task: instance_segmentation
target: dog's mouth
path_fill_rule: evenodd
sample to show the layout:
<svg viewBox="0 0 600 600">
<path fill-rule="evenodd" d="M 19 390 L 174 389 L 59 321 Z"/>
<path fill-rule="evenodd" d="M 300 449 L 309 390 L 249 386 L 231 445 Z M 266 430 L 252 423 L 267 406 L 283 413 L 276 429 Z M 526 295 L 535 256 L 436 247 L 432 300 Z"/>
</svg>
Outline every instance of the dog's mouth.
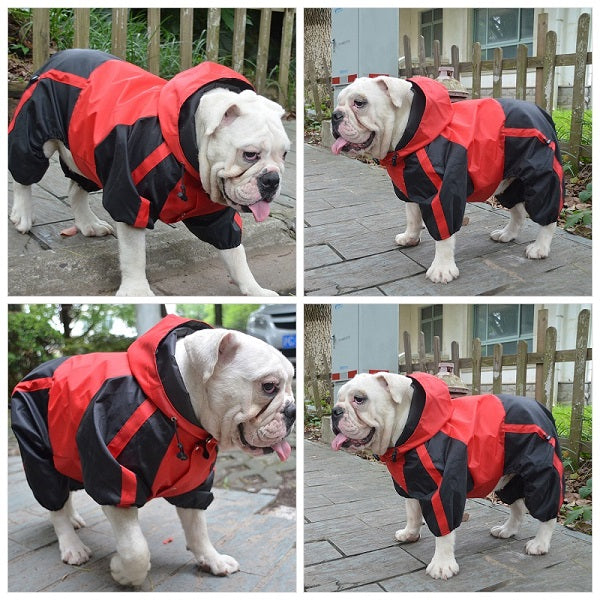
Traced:
<svg viewBox="0 0 600 600">
<path fill-rule="evenodd" d="M 238 430 L 240 438 L 240 441 L 244 447 L 246 449 L 252 453 L 257 453 L 268 454 L 274 452 L 278 455 L 280 461 L 284 462 L 291 456 L 291 447 L 287 440 L 283 439 L 268 447 L 258 447 L 251 444 L 246 439 L 243 428 L 243 423 L 238 424 Z"/>
<path fill-rule="evenodd" d="M 342 152 L 359 152 L 366 149 L 371 145 L 373 141 L 375 136 L 375 132 L 373 131 L 365 142 L 359 143 L 354 143 L 347 140 L 340 135 L 339 134 L 331 148 L 331 150 L 334 154 L 338 155 Z"/>
<path fill-rule="evenodd" d="M 219 178 L 219 187 L 222 195 L 228 205 L 239 212 L 247 212 L 252 213 L 256 222 L 262 222 L 270 215 L 270 200 L 262 199 L 252 204 L 248 205 L 241 204 L 236 202 L 230 198 L 225 189 L 225 182 L 223 178 Z"/>
<path fill-rule="evenodd" d="M 359 448 L 367 445 L 371 442 L 376 430 L 373 426 L 367 436 L 361 439 L 355 439 L 349 438 L 339 431 L 331 444 L 332 449 L 337 451 L 341 448 L 345 448 L 354 447 Z"/>
</svg>

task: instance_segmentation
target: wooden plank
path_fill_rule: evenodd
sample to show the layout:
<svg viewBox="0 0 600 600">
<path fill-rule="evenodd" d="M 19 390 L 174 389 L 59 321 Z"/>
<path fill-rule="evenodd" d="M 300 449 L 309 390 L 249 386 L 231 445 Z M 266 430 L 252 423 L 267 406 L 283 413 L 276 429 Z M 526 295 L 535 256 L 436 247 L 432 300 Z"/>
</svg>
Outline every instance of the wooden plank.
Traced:
<svg viewBox="0 0 600 600">
<path fill-rule="evenodd" d="M 535 388 L 535 399 L 539 402 L 543 404 L 543 359 L 545 340 L 545 332 L 548 326 L 548 309 L 541 309 L 538 311 L 537 326 L 536 351 L 541 354 L 541 360 L 536 361 L 536 365 Z"/>
<path fill-rule="evenodd" d="M 272 9 L 264 8 L 261 11 L 261 15 L 259 33 L 259 39 L 256 64 L 256 76 L 255 85 L 258 93 L 264 93 L 266 90 L 266 82 L 270 36 L 272 13 Z"/>
<path fill-rule="evenodd" d="M 548 31 L 548 13 L 543 12 L 538 14 L 537 39 L 536 55 L 542 58 L 545 54 L 545 49 L 546 35 Z M 535 103 L 542 106 L 544 96 L 543 81 L 543 65 L 539 65 L 536 69 L 536 76 Z"/>
<path fill-rule="evenodd" d="M 112 8 L 111 48 L 112 54 L 122 59 L 126 59 L 127 36 L 128 8 Z"/>
<path fill-rule="evenodd" d="M 49 56 L 49 8 L 36 8 L 32 10 L 32 27 L 33 49 L 33 70 L 36 71 L 45 64 Z"/>
<path fill-rule="evenodd" d="M 459 49 L 457 45 L 451 45 L 451 63 L 454 68 L 454 78 L 460 81 L 460 72 L 459 67 L 460 63 L 459 56 Z"/>
<path fill-rule="evenodd" d="M 576 46 L 576 53 L 577 59 L 574 68 L 572 110 L 569 146 L 569 153 L 574 157 L 573 163 L 576 167 L 579 165 L 583 126 L 583 116 L 585 105 L 585 86 L 586 70 L 585 57 L 587 50 L 589 34 L 590 14 L 586 12 L 579 17 L 578 24 Z"/>
<path fill-rule="evenodd" d="M 527 92 L 527 58 L 528 50 L 526 44 L 519 44 L 517 50 L 516 84 L 515 98 L 519 100 L 526 100 Z"/>
<path fill-rule="evenodd" d="M 516 377 L 516 395 L 521 396 L 526 396 L 527 378 L 527 342 L 523 340 L 520 340 L 517 345 L 517 354 Z"/>
<path fill-rule="evenodd" d="M 185 70 L 191 68 L 193 63 L 192 58 L 193 30 L 193 8 L 180 8 L 180 69 Z M 208 41 L 207 43 L 207 53 L 208 51 Z"/>
<path fill-rule="evenodd" d="M 546 38 L 546 49 L 544 57 L 543 78 L 543 95 L 541 107 L 551 114 L 553 107 L 554 88 L 555 76 L 555 61 L 557 42 L 557 36 L 555 31 L 548 31 Z"/>
<path fill-rule="evenodd" d="M 221 8 L 209 8 L 207 16 L 207 26 L 206 49 L 206 59 L 213 62 L 218 62 L 219 58 L 220 23 L 221 19 Z"/>
<path fill-rule="evenodd" d="M 502 365 L 503 348 L 501 344 L 495 344 L 493 354 L 493 361 L 492 384 L 492 391 L 494 394 L 498 394 L 502 392 L 502 371 L 503 363 Z"/>
<path fill-rule="evenodd" d="M 418 370 L 422 372 L 427 372 L 427 364 L 425 348 L 425 340 L 423 332 L 420 332 L 418 336 Z"/>
<path fill-rule="evenodd" d="M 90 32 L 90 8 L 74 8 L 74 31 L 73 48 L 89 48 Z"/>
<path fill-rule="evenodd" d="M 544 359 L 542 367 L 542 404 L 551 411 L 554 396 L 555 362 L 554 358 L 556 350 L 557 340 L 557 332 L 555 327 L 548 327 L 546 331 L 544 350 Z"/>
<path fill-rule="evenodd" d="M 472 345 L 472 394 L 479 394 L 481 389 L 481 364 L 482 355 L 481 342 L 479 338 L 474 338 Z"/>
<path fill-rule="evenodd" d="M 453 363 L 454 367 L 454 374 L 458 377 L 460 377 L 460 357 L 459 359 L 460 353 L 459 346 L 458 342 L 454 341 L 451 344 L 451 359 Z"/>
<path fill-rule="evenodd" d="M 279 88 L 279 102 L 283 107 L 288 107 L 289 79 L 293 36 L 295 16 L 295 8 L 285 8 L 284 17 L 282 27 L 282 33 L 280 54 L 279 63 L 279 76 L 278 80 Z"/>
<path fill-rule="evenodd" d="M 417 39 L 418 47 L 418 54 L 419 74 L 425 76 L 427 75 L 426 54 L 424 42 L 424 36 L 419 35 Z"/>
<path fill-rule="evenodd" d="M 407 78 L 412 77 L 413 73 L 412 68 L 412 57 L 410 40 L 409 36 L 405 35 L 403 37 L 403 44 L 405 60 L 405 77 Z"/>
<path fill-rule="evenodd" d="M 148 22 L 147 26 L 148 36 L 148 70 L 155 75 L 160 75 L 160 8 L 148 8 Z"/>
<path fill-rule="evenodd" d="M 502 86 L 502 63 L 503 51 L 501 47 L 494 48 L 493 71 L 493 98 L 501 98 L 503 93 Z"/>
<path fill-rule="evenodd" d="M 439 366 L 441 354 L 441 344 L 439 336 L 434 336 L 433 343 L 433 360 L 434 368 L 431 370 L 436 374 L 439 370 Z"/>
<path fill-rule="evenodd" d="M 439 40 L 434 40 L 433 45 L 433 70 L 434 74 L 439 72 L 439 68 L 441 64 L 441 45 Z M 437 75 L 434 76 L 437 77 Z"/>
<path fill-rule="evenodd" d="M 243 74 L 244 65 L 246 28 L 247 12 L 247 8 L 236 8 L 234 14 L 234 28 L 233 37 L 232 60 L 232 68 L 237 72 Z"/>
<path fill-rule="evenodd" d="M 403 334 L 403 342 L 405 359 L 406 369 L 406 373 L 409 374 L 413 372 L 412 363 L 412 355 L 410 335 L 406 330 Z"/>
<path fill-rule="evenodd" d="M 482 71 L 481 50 L 481 46 L 479 42 L 473 43 L 472 62 L 472 90 L 471 95 L 472 99 L 479 99 L 481 96 L 481 77 Z"/>
</svg>

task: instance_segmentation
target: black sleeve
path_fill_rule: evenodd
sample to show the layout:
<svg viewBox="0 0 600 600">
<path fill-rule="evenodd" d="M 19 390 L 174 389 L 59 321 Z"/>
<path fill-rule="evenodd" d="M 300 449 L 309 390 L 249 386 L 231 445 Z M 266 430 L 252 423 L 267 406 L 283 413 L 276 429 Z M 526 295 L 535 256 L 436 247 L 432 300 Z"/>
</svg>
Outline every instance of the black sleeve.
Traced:
<svg viewBox="0 0 600 600">
<path fill-rule="evenodd" d="M 214 478 L 214 469 L 205 482 L 192 491 L 177 496 L 165 497 L 168 502 L 179 508 L 187 508 L 206 509 L 212 502 L 214 497 L 211 491 Z"/>
<path fill-rule="evenodd" d="M 183 221 L 187 228 L 197 237 L 201 240 L 210 244 L 218 249 L 229 249 L 237 247 L 241 244 L 242 233 L 241 220 L 235 209 L 228 207 L 220 211 L 206 215 L 188 218 Z"/>
</svg>

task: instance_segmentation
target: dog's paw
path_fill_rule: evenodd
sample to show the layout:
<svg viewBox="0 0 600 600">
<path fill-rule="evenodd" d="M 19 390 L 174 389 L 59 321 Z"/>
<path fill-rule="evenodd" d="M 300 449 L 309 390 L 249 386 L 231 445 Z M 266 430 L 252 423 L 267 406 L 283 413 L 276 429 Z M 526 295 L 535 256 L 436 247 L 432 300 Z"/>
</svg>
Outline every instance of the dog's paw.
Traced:
<svg viewBox="0 0 600 600">
<path fill-rule="evenodd" d="M 76 225 L 83 235 L 87 237 L 101 237 L 114 234 L 114 230 L 112 226 L 108 223 L 100 219 L 95 220 L 90 222 L 84 223 L 77 223 Z"/>
<path fill-rule="evenodd" d="M 240 288 L 242 295 L 247 296 L 260 296 L 271 297 L 280 296 L 277 292 L 269 289 L 263 288 L 257 285 L 257 286 L 248 287 Z"/>
<path fill-rule="evenodd" d="M 77 511 L 73 510 L 72 514 L 69 515 L 69 519 L 74 528 L 77 529 L 87 526 L 84 520 L 81 516 Z"/>
<path fill-rule="evenodd" d="M 410 247 L 418 245 L 420 242 L 420 235 L 413 235 L 406 233 L 399 234 L 395 236 L 395 242 L 397 246 L 404 247 Z"/>
<path fill-rule="evenodd" d="M 408 528 L 404 528 L 395 532 L 395 539 L 402 543 L 410 543 L 418 541 L 420 538 L 420 531 L 409 530 Z"/>
<path fill-rule="evenodd" d="M 454 558 L 445 560 L 441 560 L 434 557 L 427 567 L 426 571 L 428 575 L 435 579 L 441 579 L 446 580 L 459 573 L 459 565 Z"/>
<path fill-rule="evenodd" d="M 544 245 L 533 242 L 527 246 L 526 250 L 526 254 L 527 258 L 532 259 L 542 259 L 548 257 L 549 253 L 549 248 Z"/>
<path fill-rule="evenodd" d="M 90 549 L 78 539 L 72 541 L 67 545 L 60 548 L 61 560 L 66 563 L 72 565 L 79 565 L 83 564 L 89 560 L 92 554 Z"/>
<path fill-rule="evenodd" d="M 125 586 L 140 586 L 144 581 L 151 566 L 149 555 L 140 556 L 137 560 L 127 561 L 126 565 L 117 553 L 111 558 L 110 565 L 110 569 L 112 577 L 118 583 Z"/>
<path fill-rule="evenodd" d="M 513 240 L 517 237 L 516 233 L 512 231 L 512 229 L 507 225 L 506 227 L 492 231 L 490 234 L 491 239 L 495 241 L 505 243 L 509 242 Z"/>
<path fill-rule="evenodd" d="M 434 261 L 426 273 L 426 277 L 435 283 L 448 283 L 459 276 L 459 271 L 456 265 L 453 261 L 450 263 L 436 264 L 435 259 Z"/>
<path fill-rule="evenodd" d="M 14 225 L 17 231 L 24 234 L 29 232 L 32 226 L 33 222 L 31 215 L 23 214 L 16 210 L 14 208 L 10 216 L 10 220 Z"/>
<path fill-rule="evenodd" d="M 231 556 L 224 554 L 215 553 L 208 556 L 199 557 L 198 561 L 199 569 L 217 576 L 226 576 L 239 570 L 239 563 Z"/>
<path fill-rule="evenodd" d="M 547 554 L 549 549 L 549 543 L 533 538 L 526 543 L 525 549 L 525 553 L 529 555 L 540 555 Z"/>
<path fill-rule="evenodd" d="M 504 524 L 492 527 L 490 530 L 491 535 L 497 538 L 505 539 L 509 538 L 513 536 L 517 533 L 518 529 L 514 529 L 508 526 L 506 522 Z"/>
<path fill-rule="evenodd" d="M 148 282 L 144 282 L 139 284 L 122 284 L 116 293 L 116 296 L 124 297 L 147 296 L 154 296 L 154 294 L 150 288 Z"/>
</svg>

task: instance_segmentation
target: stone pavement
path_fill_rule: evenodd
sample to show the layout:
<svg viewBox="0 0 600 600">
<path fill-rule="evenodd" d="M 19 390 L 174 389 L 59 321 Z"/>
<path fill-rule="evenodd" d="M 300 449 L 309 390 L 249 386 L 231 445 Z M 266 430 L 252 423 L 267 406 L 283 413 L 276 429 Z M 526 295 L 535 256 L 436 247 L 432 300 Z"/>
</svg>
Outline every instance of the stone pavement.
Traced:
<svg viewBox="0 0 600 600">
<path fill-rule="evenodd" d="M 434 257 L 434 242 L 427 232 L 423 231 L 421 245 L 403 250 L 394 244 L 395 235 L 404 230 L 405 216 L 404 205 L 394 194 L 392 184 L 383 168 L 343 156 L 335 156 L 326 148 L 304 144 L 305 294 L 311 296 L 360 295 L 365 296 L 407 296 L 552 295 L 592 295 L 592 242 L 558 229 L 555 235 L 550 256 L 543 260 L 528 260 L 524 253 L 526 245 L 535 239 L 538 227 L 528 219 L 517 241 L 502 245 L 489 239 L 489 232 L 506 224 L 509 212 L 481 203 L 469 203 L 466 213 L 470 222 L 457 234 L 456 260 L 461 276 L 447 285 L 431 283 L 424 275 Z"/>
<path fill-rule="evenodd" d="M 199 570 L 191 553 L 186 550 L 184 536 L 174 507 L 161 499 L 151 501 L 139 510 L 140 521 L 152 555 L 152 568 L 140 591 L 171 592 L 193 591 L 208 592 L 294 592 L 296 588 L 296 537 L 295 484 L 296 450 L 287 461 L 281 464 L 276 456 L 251 457 L 242 452 L 221 452 L 218 459 L 216 483 L 213 489 L 215 500 L 206 512 L 211 539 L 218 551 L 234 556 L 240 564 L 240 571 L 227 577 L 216 577 Z M 112 578 L 109 572 L 109 561 L 115 551 L 114 540 L 109 524 L 100 508 L 82 491 L 74 493 L 75 505 L 88 526 L 80 530 L 81 539 L 93 552 L 92 560 L 81 566 L 70 566 L 61 562 L 55 535 L 46 510 L 37 505 L 26 482 L 20 458 L 14 455 L 8 457 L 8 592 L 62 592 L 125 591 Z M 9 448 L 14 448 L 14 441 L 9 435 Z M 293 435 L 289 442 L 295 447 Z"/>
<path fill-rule="evenodd" d="M 68 183 L 61 170 L 55 155 L 50 168 L 41 182 L 33 187 L 35 221 L 31 232 L 26 235 L 19 234 L 9 221 L 8 234 L 8 294 L 14 296 L 94 295 L 114 295 L 120 283 L 116 237 L 86 238 L 79 233 L 71 237 L 62 237 L 59 232 L 73 225 L 70 210 L 66 202 Z M 170 225 L 158 222 L 153 231 L 147 231 L 147 272 L 150 285 L 156 295 L 196 296 L 209 295 L 239 296 L 239 290 L 230 280 L 216 250 L 195 238 L 182 223 Z M 243 214 L 244 242 L 250 267 L 260 285 L 276 291 L 281 295 L 294 295 L 296 285 L 296 246 L 295 239 L 296 217 L 296 120 L 283 123 L 292 143 L 287 159 L 281 197 L 272 205 L 271 217 L 262 223 L 256 223 L 250 214 Z M 111 221 L 101 204 L 102 193 L 91 194 L 91 206 L 99 217 Z M 12 207 L 12 181 L 9 174 L 8 215 Z"/>
<path fill-rule="evenodd" d="M 465 592 L 488 591 L 517 592 L 592 592 L 592 538 L 560 526 L 555 529 L 550 552 L 543 556 L 529 556 L 524 553 L 525 540 L 535 535 L 536 521 L 527 515 L 521 531 L 515 539 L 499 540 L 489 534 L 489 528 L 506 520 L 508 508 L 482 500 L 469 500 L 467 504 L 468 520 L 462 524 L 457 532 L 455 551 L 460 573 L 447 581 L 433 580 L 424 571 L 433 554 L 434 538 L 424 525 L 421 540 L 415 543 L 402 545 L 395 541 L 394 532 L 405 524 L 404 501 L 395 491 L 386 467 L 382 464 L 362 459 L 343 451 L 335 452 L 323 443 L 304 440 L 304 559 L 305 563 L 304 580 L 306 592 L 352 591 L 357 592 Z"/>
</svg>

